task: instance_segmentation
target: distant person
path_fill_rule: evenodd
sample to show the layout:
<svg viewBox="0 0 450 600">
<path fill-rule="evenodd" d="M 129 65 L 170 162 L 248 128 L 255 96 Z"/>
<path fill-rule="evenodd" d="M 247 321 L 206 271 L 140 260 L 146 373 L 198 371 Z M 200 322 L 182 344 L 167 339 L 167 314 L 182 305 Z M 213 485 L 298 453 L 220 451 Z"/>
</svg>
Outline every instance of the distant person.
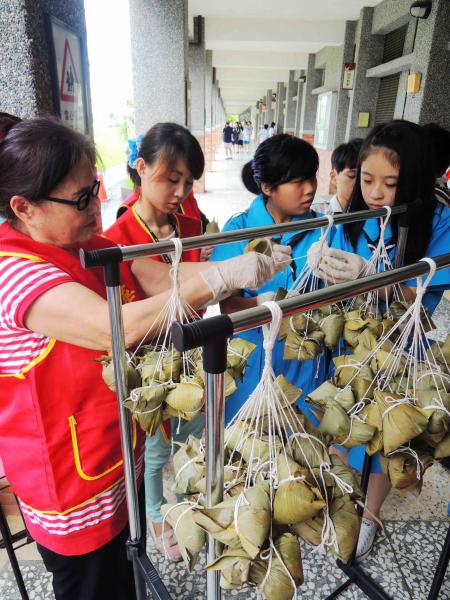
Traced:
<svg viewBox="0 0 450 600">
<path fill-rule="evenodd" d="M 268 137 L 272 137 L 276 132 L 276 126 L 275 122 L 272 122 L 269 127 L 268 129 L 269 133 Z"/>
<path fill-rule="evenodd" d="M 358 156 L 363 140 L 362 138 L 353 138 L 349 142 L 339 145 L 333 152 L 331 158 L 332 169 L 330 173 L 330 178 L 332 185 L 336 188 L 336 193 L 328 200 L 319 200 L 313 203 L 313 208 L 316 212 L 324 214 L 335 213 L 344 213 L 348 211 L 350 202 L 350 198 L 356 181 Z"/>
<path fill-rule="evenodd" d="M 250 121 L 246 121 L 242 131 L 243 142 L 244 152 L 247 154 L 249 150 L 250 140 L 251 142 L 251 136 L 252 130 Z"/>
<path fill-rule="evenodd" d="M 239 131 L 238 138 L 238 152 L 240 153 L 243 148 L 243 137 L 244 127 L 242 123 L 240 122 L 238 122 L 238 127 Z"/>
<path fill-rule="evenodd" d="M 233 129 L 230 125 L 230 121 L 226 121 L 225 126 L 223 129 L 223 142 L 225 147 L 226 159 L 232 159 L 232 135 Z"/>
<path fill-rule="evenodd" d="M 446 173 L 450 166 L 450 132 L 434 123 L 423 126 L 429 138 L 434 151 L 435 179 L 435 193 L 437 200 L 446 206 L 450 208 L 450 192 L 446 178 Z"/>
<path fill-rule="evenodd" d="M 263 128 L 260 131 L 258 135 L 258 140 L 259 144 L 260 144 L 270 137 L 269 134 L 269 125 L 267 124 L 265 124 Z"/>
<path fill-rule="evenodd" d="M 234 152 L 235 157 L 239 156 L 240 150 L 239 145 L 240 127 L 238 122 L 235 122 L 233 127 L 232 130 L 232 148 Z"/>
</svg>

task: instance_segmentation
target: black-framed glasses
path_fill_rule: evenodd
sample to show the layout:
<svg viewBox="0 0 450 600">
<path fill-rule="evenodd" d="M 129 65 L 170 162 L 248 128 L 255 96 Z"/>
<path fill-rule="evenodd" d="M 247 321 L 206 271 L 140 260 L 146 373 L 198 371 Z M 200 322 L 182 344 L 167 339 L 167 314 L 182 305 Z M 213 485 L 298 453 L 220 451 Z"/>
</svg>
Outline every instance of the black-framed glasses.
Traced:
<svg viewBox="0 0 450 600">
<path fill-rule="evenodd" d="M 90 189 L 82 193 L 76 201 L 52 197 L 49 196 L 41 198 L 44 200 L 67 205 L 75 207 L 80 211 L 85 210 L 88 206 L 91 200 L 98 197 L 100 188 L 100 181 L 97 179 Z"/>
</svg>

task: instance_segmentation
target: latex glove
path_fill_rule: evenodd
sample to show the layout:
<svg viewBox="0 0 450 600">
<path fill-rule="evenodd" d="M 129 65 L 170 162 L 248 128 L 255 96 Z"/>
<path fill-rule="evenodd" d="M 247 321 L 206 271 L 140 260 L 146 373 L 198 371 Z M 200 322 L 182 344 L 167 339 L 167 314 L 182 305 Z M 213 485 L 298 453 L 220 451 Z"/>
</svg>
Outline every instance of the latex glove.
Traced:
<svg viewBox="0 0 450 600">
<path fill-rule="evenodd" d="M 256 302 L 257 306 L 261 305 L 265 302 L 274 300 L 275 296 L 275 292 L 266 292 L 256 296 Z"/>
<path fill-rule="evenodd" d="M 328 248 L 328 251 L 322 253 L 322 258 L 317 269 L 319 277 L 329 284 L 340 283 L 357 279 L 361 274 L 367 264 L 366 260 L 354 253 L 347 252 L 336 248 Z"/>
<path fill-rule="evenodd" d="M 319 240 L 311 245 L 307 252 L 307 263 L 312 271 L 316 276 L 320 277 L 318 270 L 323 256 L 327 254 L 330 249 L 326 240 Z"/>
<path fill-rule="evenodd" d="M 215 267 L 201 272 L 201 276 L 213 293 L 213 299 L 208 304 L 220 301 L 232 294 L 236 290 L 245 288 L 256 290 L 267 281 L 273 278 L 276 272 L 280 270 L 280 265 L 276 263 L 273 257 L 269 257 L 259 253 L 254 252 L 250 252 L 222 262 L 218 262 Z M 284 270 L 284 265 L 281 270 Z"/>
<path fill-rule="evenodd" d="M 292 250 L 290 246 L 275 244 L 274 243 L 272 247 L 272 257 L 274 261 L 277 272 L 282 272 L 292 261 Z"/>
</svg>

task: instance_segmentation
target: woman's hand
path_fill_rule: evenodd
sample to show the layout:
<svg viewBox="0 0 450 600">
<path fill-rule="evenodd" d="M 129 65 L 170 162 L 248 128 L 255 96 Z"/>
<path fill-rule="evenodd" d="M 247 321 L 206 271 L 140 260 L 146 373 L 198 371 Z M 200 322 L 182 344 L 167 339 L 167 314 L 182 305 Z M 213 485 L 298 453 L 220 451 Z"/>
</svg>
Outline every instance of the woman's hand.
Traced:
<svg viewBox="0 0 450 600">
<path fill-rule="evenodd" d="M 279 255 L 270 257 L 254 252 L 247 253 L 216 264 L 216 267 L 202 272 L 201 276 L 213 293 L 213 302 L 217 302 L 232 294 L 234 290 L 246 288 L 256 290 L 267 281 L 273 278 L 276 272 L 279 272 L 285 269 L 287 257 L 290 253 L 290 249 L 283 253 L 282 259 Z"/>
</svg>

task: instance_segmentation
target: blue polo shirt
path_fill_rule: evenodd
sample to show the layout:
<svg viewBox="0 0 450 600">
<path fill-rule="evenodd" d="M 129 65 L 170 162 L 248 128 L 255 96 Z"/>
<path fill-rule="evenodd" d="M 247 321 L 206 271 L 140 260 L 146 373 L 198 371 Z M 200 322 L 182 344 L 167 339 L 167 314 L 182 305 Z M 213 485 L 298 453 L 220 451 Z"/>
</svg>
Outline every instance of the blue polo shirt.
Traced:
<svg viewBox="0 0 450 600">
<path fill-rule="evenodd" d="M 276 375 L 283 374 L 294 385 L 301 388 L 303 393 L 297 404 L 308 418 L 317 423 L 309 407 L 305 403 L 305 396 L 317 387 L 325 380 L 326 372 L 326 356 L 307 361 L 287 361 L 283 360 L 284 342 L 277 341 L 274 348 L 272 365 Z M 302 234 L 300 239 L 296 239 L 300 232 L 293 232 L 283 235 L 278 243 L 285 245 L 292 245 L 292 254 L 294 261 L 296 274 L 290 266 L 255 291 L 243 289 L 243 297 L 252 297 L 270 291 L 276 292 L 281 286 L 287 290 L 291 288 L 296 276 L 300 273 L 306 262 L 306 255 L 310 246 L 320 238 L 321 230 L 317 229 Z M 259 382 L 264 365 L 263 335 L 261 327 L 237 334 L 237 336 L 248 340 L 258 346 L 250 356 L 243 382 L 237 382 L 238 390 L 227 400 L 225 417 L 227 422 L 232 418 L 244 403 Z M 228 231 L 274 224 L 274 220 L 267 210 L 262 195 L 258 195 L 253 201 L 247 211 L 234 215 L 225 225 L 222 231 Z M 219 261 L 238 256 L 243 254 L 248 241 L 241 241 L 215 247 L 210 260 Z M 293 221 L 300 221 L 318 216 L 311 212 L 301 216 L 293 217 Z"/>
</svg>

